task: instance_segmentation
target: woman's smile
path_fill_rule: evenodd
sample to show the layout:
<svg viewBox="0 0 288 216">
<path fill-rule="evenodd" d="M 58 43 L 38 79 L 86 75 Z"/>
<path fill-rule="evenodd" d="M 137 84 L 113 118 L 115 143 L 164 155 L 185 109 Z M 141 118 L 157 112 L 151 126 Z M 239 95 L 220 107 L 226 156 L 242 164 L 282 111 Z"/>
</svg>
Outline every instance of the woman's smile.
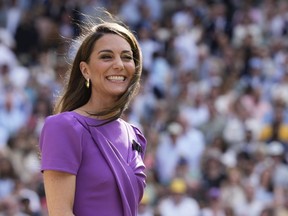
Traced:
<svg viewBox="0 0 288 216">
<path fill-rule="evenodd" d="M 127 79 L 123 76 L 115 75 L 111 75 L 113 76 L 109 76 L 106 78 L 110 81 L 117 82 L 122 82 L 126 80 Z"/>
</svg>

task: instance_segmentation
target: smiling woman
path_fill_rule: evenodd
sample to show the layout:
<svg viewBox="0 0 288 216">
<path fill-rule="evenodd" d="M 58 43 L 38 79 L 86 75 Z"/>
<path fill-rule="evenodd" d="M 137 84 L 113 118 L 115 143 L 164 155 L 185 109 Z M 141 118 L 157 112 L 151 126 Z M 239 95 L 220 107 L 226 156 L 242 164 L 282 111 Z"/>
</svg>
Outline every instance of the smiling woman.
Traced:
<svg viewBox="0 0 288 216">
<path fill-rule="evenodd" d="M 87 26 L 79 39 L 80 45 L 72 64 L 64 91 L 55 108 L 55 114 L 46 119 L 40 138 L 41 162 L 41 169 L 43 173 L 49 216 L 70 215 L 80 216 L 101 215 L 136 216 L 139 203 L 142 197 L 145 184 L 144 164 L 143 160 L 146 147 L 146 141 L 140 130 L 122 119 L 121 116 L 132 98 L 136 93 L 139 85 L 142 68 L 142 61 L 141 50 L 135 37 L 128 28 L 114 20 Z"/>
<path fill-rule="evenodd" d="M 114 19 L 114 22 L 103 22 L 99 24 L 91 23 L 83 27 L 83 33 L 75 44 L 81 44 L 72 65 L 71 71 L 68 75 L 66 88 L 63 95 L 59 99 L 55 109 L 55 113 L 66 111 L 72 111 L 77 109 L 81 112 L 85 112 L 86 114 L 111 119 L 113 120 L 119 118 L 127 107 L 132 97 L 136 94 L 139 87 L 140 79 L 142 71 L 142 54 L 138 42 L 132 32 L 122 23 L 117 23 Z M 90 96 L 94 91 L 96 84 L 92 82 L 92 78 L 86 74 L 89 72 L 98 71 L 98 67 L 102 67 L 104 64 L 109 66 L 113 65 L 113 69 L 122 68 L 126 70 L 124 66 L 131 72 L 132 68 L 131 68 L 134 64 L 133 74 L 130 78 L 126 89 L 123 93 L 118 95 L 116 102 L 115 99 L 115 94 L 113 103 L 105 104 L 99 109 L 98 105 L 106 102 L 104 101 L 95 103 L 89 100 L 94 99 Z M 118 74 L 109 74 L 112 75 L 124 75 L 123 74 Z M 89 65 L 90 71 L 86 70 Z"/>
</svg>

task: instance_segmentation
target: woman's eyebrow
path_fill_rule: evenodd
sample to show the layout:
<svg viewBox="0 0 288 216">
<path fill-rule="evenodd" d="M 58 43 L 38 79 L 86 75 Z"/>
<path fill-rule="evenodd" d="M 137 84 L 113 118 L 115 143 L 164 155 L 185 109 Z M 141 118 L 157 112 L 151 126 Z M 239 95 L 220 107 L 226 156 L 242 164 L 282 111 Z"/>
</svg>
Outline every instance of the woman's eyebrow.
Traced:
<svg viewBox="0 0 288 216">
<path fill-rule="evenodd" d="M 97 53 L 99 54 L 103 52 L 108 52 L 113 53 L 112 50 L 105 49 L 107 50 L 101 50 Z"/>
<path fill-rule="evenodd" d="M 113 51 L 108 49 L 104 49 L 106 50 L 101 50 L 97 53 L 99 54 L 105 52 L 113 53 Z M 124 50 L 120 53 L 127 53 L 132 54 L 132 51 L 130 50 Z"/>
</svg>

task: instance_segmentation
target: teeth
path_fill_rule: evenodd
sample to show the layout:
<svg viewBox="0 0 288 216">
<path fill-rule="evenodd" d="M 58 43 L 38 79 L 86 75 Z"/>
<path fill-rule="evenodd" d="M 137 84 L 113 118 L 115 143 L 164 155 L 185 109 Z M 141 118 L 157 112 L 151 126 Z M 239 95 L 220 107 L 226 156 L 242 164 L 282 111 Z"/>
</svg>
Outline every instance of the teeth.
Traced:
<svg viewBox="0 0 288 216">
<path fill-rule="evenodd" d="M 106 78 L 109 80 L 122 81 L 126 80 L 125 79 L 125 77 L 123 76 L 110 76 Z"/>
</svg>

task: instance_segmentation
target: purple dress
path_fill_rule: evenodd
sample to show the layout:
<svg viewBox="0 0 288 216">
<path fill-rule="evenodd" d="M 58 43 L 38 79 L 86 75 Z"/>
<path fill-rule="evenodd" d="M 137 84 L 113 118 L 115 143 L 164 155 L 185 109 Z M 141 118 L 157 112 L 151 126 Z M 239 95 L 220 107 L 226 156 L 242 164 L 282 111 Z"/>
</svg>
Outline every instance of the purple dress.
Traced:
<svg viewBox="0 0 288 216">
<path fill-rule="evenodd" d="M 41 162 L 41 170 L 54 170 L 66 172 L 76 175 L 76 187 L 73 211 L 76 216 L 137 216 L 138 204 L 142 198 L 146 177 L 144 173 L 145 166 L 143 162 L 144 154 L 146 147 L 146 140 L 140 131 L 135 127 L 121 119 L 118 119 L 105 125 L 99 126 L 103 121 L 83 116 L 75 112 L 64 112 L 59 114 L 47 117 L 40 138 Z"/>
</svg>

